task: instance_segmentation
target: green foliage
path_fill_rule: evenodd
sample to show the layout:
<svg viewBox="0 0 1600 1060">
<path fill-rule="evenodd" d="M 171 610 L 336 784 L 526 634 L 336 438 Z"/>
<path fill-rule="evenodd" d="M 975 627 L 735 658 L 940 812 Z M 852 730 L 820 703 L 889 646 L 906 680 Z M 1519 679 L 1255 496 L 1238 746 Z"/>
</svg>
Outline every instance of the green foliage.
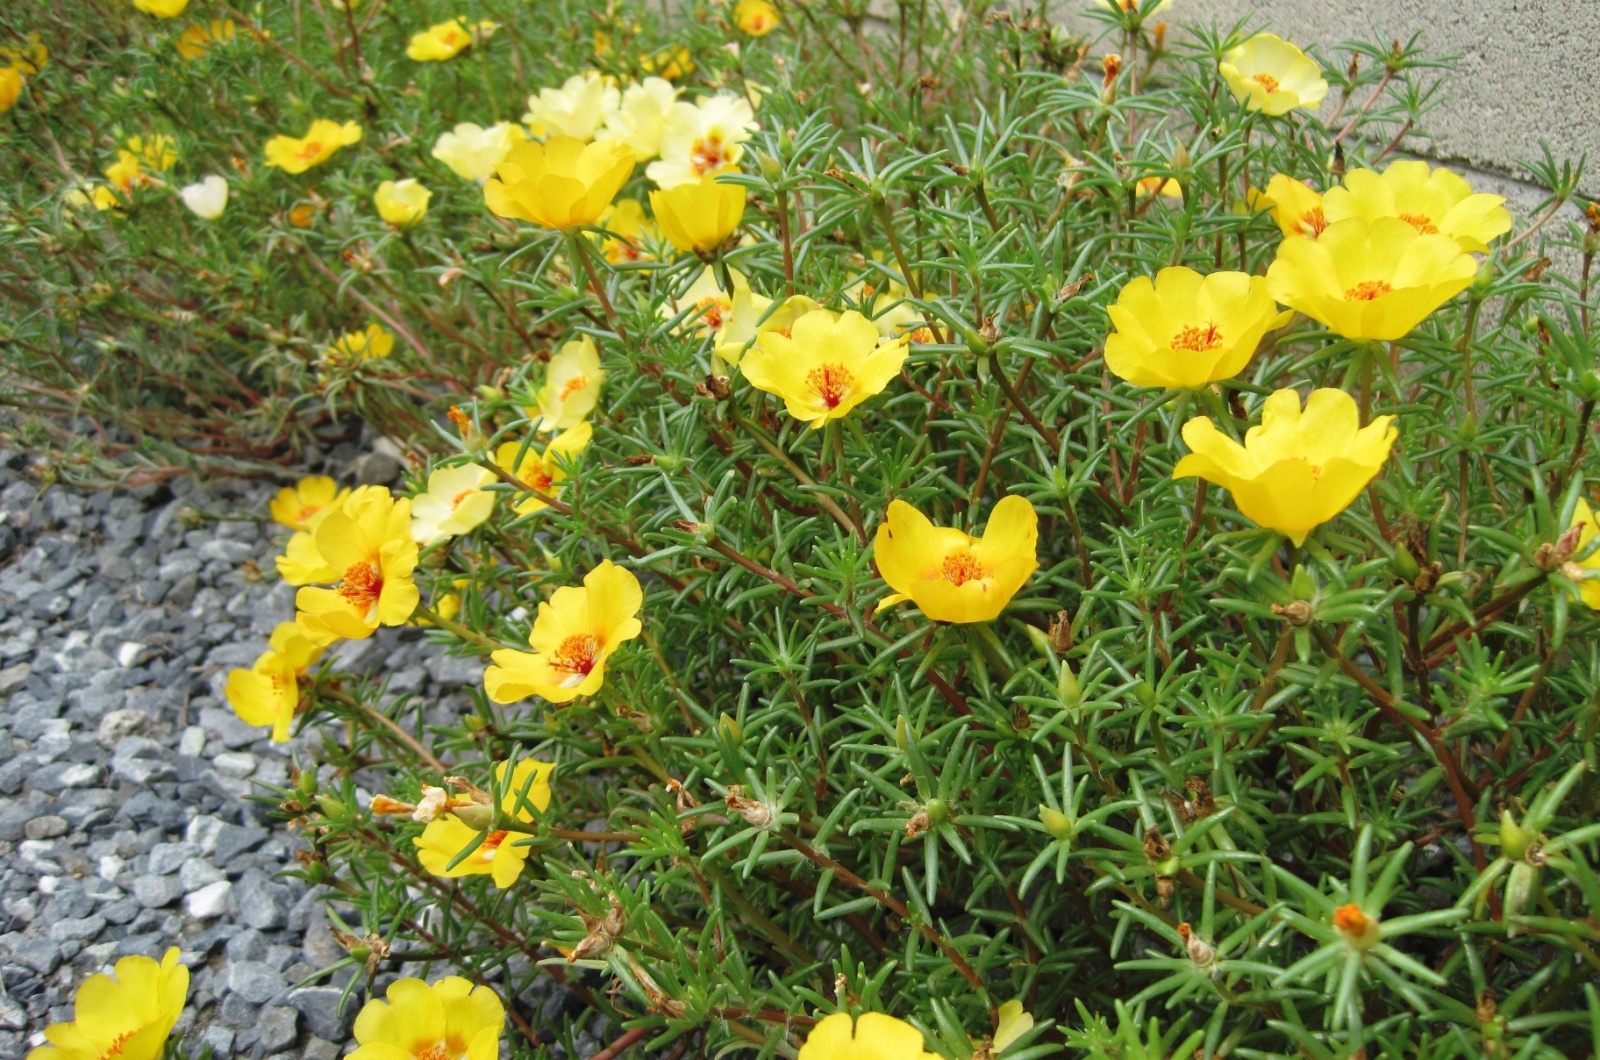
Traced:
<svg viewBox="0 0 1600 1060">
<path fill-rule="evenodd" d="M 1399 422 L 1399 443 L 1371 490 L 1297 549 L 1171 476 L 1191 398 L 1130 387 L 1103 370 L 1106 307 L 1127 279 L 1173 264 L 1263 272 L 1281 237 L 1244 195 L 1278 171 L 1326 189 L 1344 167 L 1382 163 L 1434 102 L 1436 62 L 1412 45 L 1353 43 L 1321 58 L 1333 91 L 1320 111 L 1251 119 L 1219 84 L 1216 61 L 1247 27 L 1160 33 L 1147 16 L 1099 11 L 1091 43 L 1021 6 L 788 0 L 780 32 L 741 40 L 724 6 L 471 2 L 469 15 L 504 23 L 488 44 L 440 65 L 405 59 L 409 34 L 459 11 L 445 4 L 268 4 L 247 13 L 195 3 L 179 24 L 96 1 L 0 16 L 8 33 L 41 32 L 53 59 L 2 124 L 4 363 L 0 394 L 63 475 L 249 472 L 366 422 L 414 456 L 414 480 L 523 438 L 549 349 L 583 333 L 597 339 L 608 374 L 593 443 L 555 508 L 513 519 L 509 484 L 495 519 L 423 555 L 424 601 L 459 593 L 460 615 L 430 635 L 472 657 L 524 644 L 537 603 L 609 557 L 645 582 L 644 634 L 613 657 L 601 694 L 569 706 L 476 703 L 469 716 L 429 725 L 428 705 L 324 668 L 306 694 L 305 722 L 325 735 L 298 788 L 274 796 L 313 846 L 299 873 L 331 887 L 357 963 L 372 969 L 450 962 L 514 1000 L 543 975 L 576 999 L 559 1021 L 515 1012 L 518 1056 L 574 1041 L 598 1012 L 660 1048 L 792 1055 L 814 1017 L 839 1009 L 880 1009 L 914 1022 L 943 1057 L 967 1060 L 1014 996 L 1041 1022 L 1006 1056 L 1571 1056 L 1600 1049 L 1595 730 L 1600 632 L 1558 541 L 1587 489 L 1597 378 L 1589 273 L 1596 227 L 1569 219 L 1577 168 L 1532 163 L 1551 199 L 1488 257 L 1477 284 L 1379 356 L 1301 318 L 1266 341 L 1243 376 L 1199 397 L 1221 421 L 1252 422 L 1275 387 L 1344 386 Z M 588 67 L 637 78 L 646 58 L 682 43 L 696 61 L 691 90 L 764 88 L 745 168 L 747 238 L 725 257 L 757 290 L 881 314 L 897 298 L 933 327 L 896 382 L 835 429 L 806 431 L 719 361 L 673 306 L 701 265 L 668 257 L 603 271 L 609 314 L 556 234 L 503 223 L 427 152 L 455 121 L 516 120 L 524 94 Z M 972 531 L 1006 494 L 1026 496 L 1041 514 L 1040 570 L 993 625 L 942 626 L 908 606 L 880 614 L 869 536 L 893 498 Z M 529 756 L 560 765 L 518 884 L 432 878 L 414 859 L 415 824 L 368 813 L 370 793 L 414 800 L 446 770 L 489 788 L 492 762 Z M 159 186 L 117 212 L 71 209 L 65 194 L 104 166 L 128 135 L 178 137 L 177 183 L 225 172 L 235 195 L 220 221 L 203 225 Z M 299 178 L 262 167 L 261 144 L 316 117 L 362 121 L 364 141 Z M 436 191 L 424 224 L 397 234 L 370 207 L 377 182 L 409 175 Z M 391 358 L 330 370 L 320 348 L 374 319 L 403 329 Z M 179 25 L 233 12 L 241 37 L 189 64 L 171 50 Z M 1334 925 L 1350 906 L 1380 926 L 1370 946 Z M 1181 200 L 1141 192 L 1143 178 L 1178 181 Z M 485 438 L 468 441 L 443 415 L 454 404 Z M 1583 260 L 1581 278 L 1548 266 L 1545 251 Z M 1121 49 L 1122 73 L 1103 76 L 1099 56 Z"/>
</svg>

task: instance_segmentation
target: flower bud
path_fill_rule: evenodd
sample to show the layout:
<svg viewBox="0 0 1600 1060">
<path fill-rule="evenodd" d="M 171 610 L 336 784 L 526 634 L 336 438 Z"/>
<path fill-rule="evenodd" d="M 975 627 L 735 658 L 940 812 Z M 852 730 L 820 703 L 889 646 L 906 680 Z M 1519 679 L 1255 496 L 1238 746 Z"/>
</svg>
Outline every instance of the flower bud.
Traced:
<svg viewBox="0 0 1600 1060">
<path fill-rule="evenodd" d="M 1192 930 L 1188 922 L 1178 924 L 1177 930 L 1185 945 L 1187 954 L 1195 966 L 1202 969 L 1209 969 L 1216 963 L 1216 951 L 1213 947 L 1199 938 Z"/>
<path fill-rule="evenodd" d="M 1075 834 L 1075 830 L 1072 820 L 1065 814 L 1060 811 L 1042 804 L 1039 809 L 1039 817 L 1047 832 L 1055 839 L 1064 841 L 1071 840 Z"/>
<path fill-rule="evenodd" d="M 1528 909 L 1535 895 L 1538 882 L 1539 869 L 1525 861 L 1518 861 L 1511 869 L 1507 883 L 1503 915 L 1507 925 L 1507 938 L 1515 938 L 1522 930 L 1513 918 L 1520 916 Z"/>
<path fill-rule="evenodd" d="M 1063 706 L 1077 706 L 1082 701 L 1082 692 L 1081 687 L 1070 665 L 1064 661 L 1060 665 L 1057 690 L 1059 698 Z"/>
<path fill-rule="evenodd" d="M 1414 582 L 1420 572 L 1420 568 L 1416 560 L 1404 544 L 1396 542 L 1391 562 L 1391 566 L 1397 576 L 1407 583 Z"/>
<path fill-rule="evenodd" d="M 1502 810 L 1500 817 L 1500 844 L 1503 854 L 1510 860 L 1521 861 L 1538 838 L 1532 831 L 1518 824 L 1510 808 Z"/>
<path fill-rule="evenodd" d="M 1364 951 L 1380 942 L 1379 921 L 1377 917 L 1369 916 L 1357 904 L 1349 903 L 1334 910 L 1332 921 L 1333 925 L 1353 948 Z"/>
<path fill-rule="evenodd" d="M 741 743 L 743 739 L 742 727 L 738 721 L 726 712 L 721 712 L 719 720 L 719 729 L 736 743 Z"/>
<path fill-rule="evenodd" d="M 935 798 L 928 800 L 923 809 L 927 814 L 931 824 L 935 826 L 942 825 L 949 817 L 949 805 L 944 799 Z"/>
</svg>

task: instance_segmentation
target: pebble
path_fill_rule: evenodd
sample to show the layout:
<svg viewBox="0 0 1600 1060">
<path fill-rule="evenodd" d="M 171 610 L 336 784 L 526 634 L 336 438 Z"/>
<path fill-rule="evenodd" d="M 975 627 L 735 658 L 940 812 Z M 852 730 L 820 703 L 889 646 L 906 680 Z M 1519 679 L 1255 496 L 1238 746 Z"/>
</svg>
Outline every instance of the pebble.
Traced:
<svg viewBox="0 0 1600 1060">
<path fill-rule="evenodd" d="M 234 886 L 227 880 L 221 880 L 207 885 L 187 895 L 184 902 L 184 907 L 189 916 L 198 919 L 211 919 L 221 916 L 228 911 Z"/>
<path fill-rule="evenodd" d="M 64 836 L 68 830 L 68 823 L 64 818 L 54 815 L 44 815 L 28 821 L 24 828 L 24 835 L 31 840 L 43 840 Z"/>
</svg>

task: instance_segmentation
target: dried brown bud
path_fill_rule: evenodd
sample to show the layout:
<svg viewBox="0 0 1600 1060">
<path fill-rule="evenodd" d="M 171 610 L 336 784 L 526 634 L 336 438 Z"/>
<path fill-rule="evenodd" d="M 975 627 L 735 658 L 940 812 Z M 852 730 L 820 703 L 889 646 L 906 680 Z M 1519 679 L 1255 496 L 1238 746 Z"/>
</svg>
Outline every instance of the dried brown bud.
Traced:
<svg viewBox="0 0 1600 1060">
<path fill-rule="evenodd" d="M 931 821 L 929 815 L 926 811 L 919 811 L 907 821 L 905 836 L 907 840 L 916 839 L 931 828 Z"/>
<path fill-rule="evenodd" d="M 1193 963 L 1200 968 L 1209 970 L 1216 962 L 1216 952 L 1214 948 L 1194 934 L 1189 924 L 1185 922 L 1178 925 L 1177 930 L 1185 945 L 1186 952 Z"/>
<path fill-rule="evenodd" d="M 722 375 L 708 375 L 704 383 L 704 387 L 711 397 L 718 401 L 726 401 L 731 394 L 731 381 L 728 375 Z"/>
<path fill-rule="evenodd" d="M 734 784 L 725 798 L 727 808 L 741 817 L 754 827 L 765 829 L 772 827 L 777 815 L 773 808 L 765 803 L 745 797 L 742 793 L 742 787 Z"/>
<path fill-rule="evenodd" d="M 1301 627 L 1309 626 L 1313 620 L 1313 613 L 1309 604 L 1301 600 L 1296 600 L 1286 605 L 1272 604 L 1272 610 L 1273 614 L 1283 619 L 1292 626 Z"/>
<path fill-rule="evenodd" d="M 1051 648 L 1059 655 L 1064 654 L 1072 649 L 1074 643 L 1071 628 L 1071 621 L 1069 613 L 1062 609 L 1056 615 L 1050 626 L 1048 631 Z"/>
</svg>

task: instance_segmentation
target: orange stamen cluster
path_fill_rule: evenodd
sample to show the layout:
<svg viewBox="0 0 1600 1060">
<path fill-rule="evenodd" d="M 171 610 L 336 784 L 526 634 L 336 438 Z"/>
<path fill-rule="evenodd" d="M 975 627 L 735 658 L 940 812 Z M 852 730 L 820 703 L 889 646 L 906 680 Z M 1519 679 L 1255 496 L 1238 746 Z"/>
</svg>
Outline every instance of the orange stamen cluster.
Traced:
<svg viewBox="0 0 1600 1060">
<path fill-rule="evenodd" d="M 1366 914 L 1354 903 L 1341 906 L 1334 911 L 1332 922 L 1337 929 L 1347 934 L 1358 936 L 1364 935 L 1368 929 L 1370 921 Z"/>
<path fill-rule="evenodd" d="M 1184 327 L 1173 339 L 1171 345 L 1173 349 L 1182 349 L 1197 352 L 1207 352 L 1218 348 L 1223 345 L 1223 339 L 1216 324 L 1209 324 L 1203 329 L 1193 326 Z"/>
<path fill-rule="evenodd" d="M 564 402 L 573 393 L 587 388 L 589 382 L 586 376 L 580 374 L 572 377 L 564 385 L 558 398 Z"/>
<path fill-rule="evenodd" d="M 365 612 L 377 603 L 383 587 L 383 579 L 377 567 L 372 562 L 360 562 L 349 567 L 344 573 L 338 589 L 339 594 L 357 608 Z"/>
<path fill-rule="evenodd" d="M 981 579 L 988 576 L 989 570 L 969 551 L 964 550 L 946 555 L 941 565 L 941 577 L 955 586 L 959 586 L 969 581 Z"/>
<path fill-rule="evenodd" d="M 1400 219 L 1408 223 L 1420 233 L 1424 235 L 1433 235 L 1439 233 L 1439 227 L 1426 214 L 1401 214 Z"/>
<path fill-rule="evenodd" d="M 319 141 L 310 141 L 305 144 L 297 156 L 301 160 L 312 160 L 317 158 L 322 152 L 325 145 Z"/>
<path fill-rule="evenodd" d="M 722 167 L 726 161 L 720 136 L 712 135 L 695 142 L 690 153 L 690 162 L 696 173 L 702 176 Z"/>
<path fill-rule="evenodd" d="M 1329 225 L 1321 206 L 1310 209 L 1302 214 L 1300 220 L 1300 228 L 1308 233 L 1311 238 L 1317 238 Z"/>
<path fill-rule="evenodd" d="M 565 638 L 549 658 L 549 664 L 552 669 L 566 673 L 580 680 L 588 675 L 594 668 L 598 646 L 595 637 L 588 635 L 573 635 Z"/>
<path fill-rule="evenodd" d="M 1275 92 L 1278 90 L 1280 82 L 1274 77 L 1268 74 L 1262 73 L 1254 75 L 1253 79 L 1259 84 L 1269 93 Z"/>
<path fill-rule="evenodd" d="M 853 382 L 853 375 L 847 368 L 835 363 L 828 363 L 810 371 L 806 377 L 807 384 L 821 399 L 829 409 L 836 408 L 847 394 Z"/>
<path fill-rule="evenodd" d="M 1391 285 L 1384 281 L 1369 280 L 1364 281 L 1345 291 L 1344 298 L 1348 301 L 1371 301 L 1392 291 Z"/>
</svg>

